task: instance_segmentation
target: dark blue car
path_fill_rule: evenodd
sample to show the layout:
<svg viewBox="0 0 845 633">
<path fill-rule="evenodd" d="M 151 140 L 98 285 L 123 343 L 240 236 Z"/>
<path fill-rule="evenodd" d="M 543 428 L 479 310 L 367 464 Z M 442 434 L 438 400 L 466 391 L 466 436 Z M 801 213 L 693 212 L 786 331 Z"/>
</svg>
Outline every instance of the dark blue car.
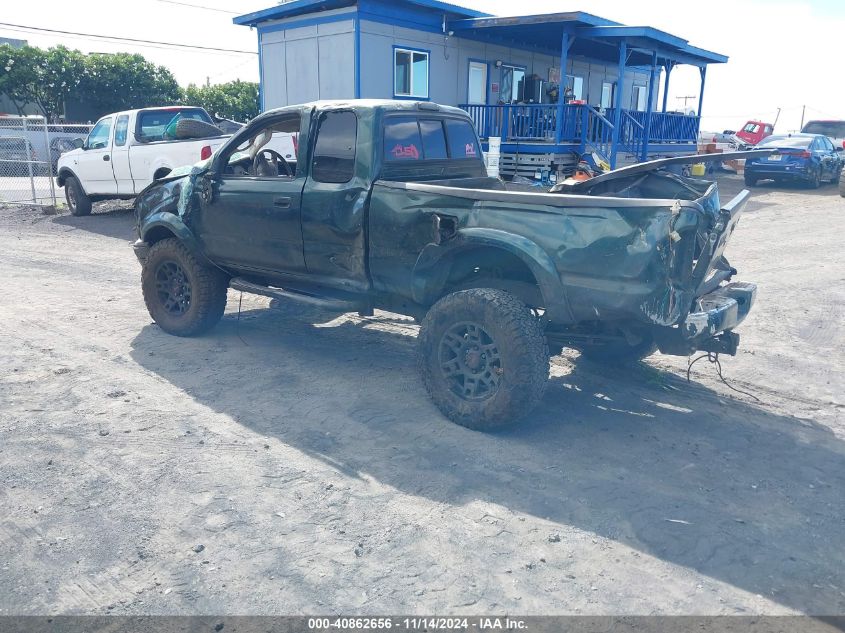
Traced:
<svg viewBox="0 0 845 633">
<path fill-rule="evenodd" d="M 844 147 L 835 147 L 827 136 L 815 134 L 794 134 L 788 135 L 769 136 L 757 145 L 755 149 L 778 149 L 778 153 L 745 160 L 745 184 L 753 187 L 759 180 L 770 179 L 777 181 L 801 181 L 813 188 L 818 188 L 823 180 L 837 183 L 845 160 L 842 153 Z"/>
</svg>

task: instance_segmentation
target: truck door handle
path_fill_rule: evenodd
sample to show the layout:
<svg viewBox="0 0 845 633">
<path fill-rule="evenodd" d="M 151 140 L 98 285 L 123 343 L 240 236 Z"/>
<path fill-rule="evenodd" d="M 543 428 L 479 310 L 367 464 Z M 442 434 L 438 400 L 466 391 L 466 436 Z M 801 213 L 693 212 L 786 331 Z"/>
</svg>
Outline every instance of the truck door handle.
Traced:
<svg viewBox="0 0 845 633">
<path fill-rule="evenodd" d="M 278 197 L 273 199 L 273 205 L 282 208 L 290 208 L 292 202 L 290 197 Z"/>
<path fill-rule="evenodd" d="M 110 161 L 110 158 L 108 154 L 107 154 L 103 156 L 103 160 L 107 162 Z"/>
</svg>

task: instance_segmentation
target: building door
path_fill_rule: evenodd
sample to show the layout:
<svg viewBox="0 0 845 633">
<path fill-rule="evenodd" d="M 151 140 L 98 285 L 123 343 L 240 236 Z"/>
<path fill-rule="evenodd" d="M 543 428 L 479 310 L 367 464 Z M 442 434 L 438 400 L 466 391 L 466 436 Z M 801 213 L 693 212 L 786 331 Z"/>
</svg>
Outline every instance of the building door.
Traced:
<svg viewBox="0 0 845 633">
<path fill-rule="evenodd" d="M 636 111 L 645 112 L 647 109 L 647 87 L 635 85 L 633 89 L 633 97 L 632 102 L 633 107 Z"/>
<path fill-rule="evenodd" d="M 603 82 L 602 85 L 600 105 L 602 109 L 608 109 L 613 107 L 614 100 L 615 84 L 608 82 Z"/>
<path fill-rule="evenodd" d="M 487 79 L 488 67 L 486 63 L 470 61 L 468 73 L 468 104 L 487 104 Z"/>
</svg>

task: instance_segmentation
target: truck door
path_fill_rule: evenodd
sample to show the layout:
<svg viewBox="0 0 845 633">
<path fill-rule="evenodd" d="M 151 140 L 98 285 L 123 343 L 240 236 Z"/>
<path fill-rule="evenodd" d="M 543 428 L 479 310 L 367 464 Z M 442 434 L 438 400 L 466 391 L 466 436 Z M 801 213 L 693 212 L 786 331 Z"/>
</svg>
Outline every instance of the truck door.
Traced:
<svg viewBox="0 0 845 633">
<path fill-rule="evenodd" d="M 137 193 L 134 189 L 132 175 L 130 170 L 128 133 L 129 123 L 129 115 L 124 114 L 117 117 L 114 130 L 111 161 L 118 194 L 133 195 Z"/>
<path fill-rule="evenodd" d="M 288 160 L 273 149 L 273 137 L 300 131 L 303 116 L 300 111 L 280 115 L 249 131 L 249 136 L 237 147 L 226 148 L 217 161 L 220 172 L 214 175 L 210 200 L 202 202 L 199 214 L 188 219 L 204 250 L 212 259 L 237 269 L 281 275 L 303 273 L 305 269 L 300 219 L 303 187 L 306 179 L 306 166 Z"/>
<path fill-rule="evenodd" d="M 358 171 L 356 161 L 358 122 L 356 114 L 350 110 L 337 110 L 321 113 L 316 128 L 316 137 L 311 155 L 310 174 L 303 193 L 302 229 L 306 265 L 309 275 L 327 285 L 354 291 L 364 291 L 369 287 L 366 259 L 365 215 L 370 184 Z M 360 168 L 366 170 L 367 164 Z"/>
<path fill-rule="evenodd" d="M 111 161 L 111 135 L 113 119 L 109 116 L 102 119 L 96 124 L 89 134 L 83 147 L 84 151 L 78 156 L 73 167 L 74 171 L 79 177 L 84 190 L 88 195 L 113 194 L 117 192 L 115 179 Z"/>
</svg>

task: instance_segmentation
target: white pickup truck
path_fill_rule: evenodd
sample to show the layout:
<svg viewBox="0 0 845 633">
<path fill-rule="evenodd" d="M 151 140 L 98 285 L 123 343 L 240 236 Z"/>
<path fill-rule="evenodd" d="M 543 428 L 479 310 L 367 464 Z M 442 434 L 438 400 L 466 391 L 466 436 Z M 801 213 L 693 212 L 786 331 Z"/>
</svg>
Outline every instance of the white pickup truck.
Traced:
<svg viewBox="0 0 845 633">
<path fill-rule="evenodd" d="M 174 169 L 206 159 L 230 137 L 213 126 L 213 120 L 205 110 L 199 107 L 174 106 L 126 111 L 106 115 L 97 122 L 81 146 L 60 156 L 57 167 L 57 185 L 65 188 L 65 196 L 72 215 L 89 215 L 93 201 L 110 199 L 132 199 L 152 182 L 166 176 Z M 178 133 L 176 124 L 186 120 L 201 132 L 206 131 L 202 138 L 174 138 Z M 288 136 L 282 146 L 275 148 L 286 158 L 295 156 L 294 139 Z"/>
</svg>

